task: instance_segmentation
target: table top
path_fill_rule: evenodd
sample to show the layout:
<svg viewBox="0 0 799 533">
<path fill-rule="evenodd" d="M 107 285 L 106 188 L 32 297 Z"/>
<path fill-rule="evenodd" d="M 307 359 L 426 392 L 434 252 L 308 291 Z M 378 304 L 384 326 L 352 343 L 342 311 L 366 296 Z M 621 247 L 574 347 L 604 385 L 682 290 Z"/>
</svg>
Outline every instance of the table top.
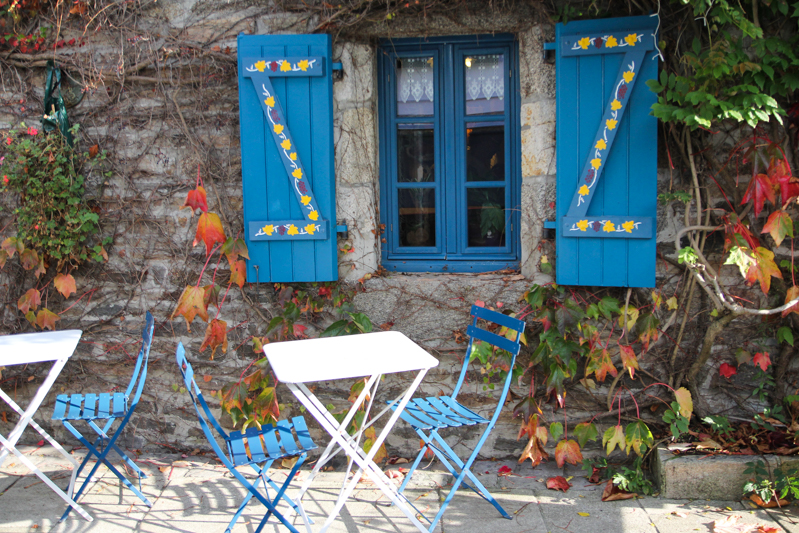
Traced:
<svg viewBox="0 0 799 533">
<path fill-rule="evenodd" d="M 264 346 L 264 351 L 277 378 L 281 381 L 289 383 L 300 383 L 343 379 L 426 369 L 437 366 L 440 362 L 400 332 L 388 331 L 353 335 L 271 343 Z"/>
<path fill-rule="evenodd" d="M 64 331 L 45 332 L 9 335 L 0 336 L 0 366 L 5 366 L 67 359 L 72 355 L 82 335 L 82 330 L 62 330 Z"/>
</svg>

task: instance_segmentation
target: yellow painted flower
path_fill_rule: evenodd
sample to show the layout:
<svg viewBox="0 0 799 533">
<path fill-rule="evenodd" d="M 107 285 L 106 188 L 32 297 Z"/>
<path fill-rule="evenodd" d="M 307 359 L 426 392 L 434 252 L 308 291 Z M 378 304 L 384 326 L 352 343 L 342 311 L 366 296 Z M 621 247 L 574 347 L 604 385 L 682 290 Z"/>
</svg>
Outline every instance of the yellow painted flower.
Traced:
<svg viewBox="0 0 799 533">
<path fill-rule="evenodd" d="M 286 150 L 289 150 L 291 147 L 291 142 L 287 139 L 281 143 L 281 147 Z"/>
<path fill-rule="evenodd" d="M 265 67 L 266 69 L 266 65 L 265 61 L 259 61 L 254 64 L 255 69 L 256 69 L 260 72 L 264 72 Z"/>
<path fill-rule="evenodd" d="M 618 99 L 614 99 L 611 103 L 611 110 L 614 111 L 621 109 L 622 105 L 620 101 Z"/>
<path fill-rule="evenodd" d="M 301 201 L 303 205 L 308 205 L 310 202 L 312 197 L 305 195 L 301 197 Z"/>
<path fill-rule="evenodd" d="M 610 220 L 606 221 L 602 229 L 606 232 L 615 232 L 615 226 Z"/>
<path fill-rule="evenodd" d="M 287 234 L 290 235 L 297 235 L 299 234 L 298 229 L 295 225 L 291 224 L 288 229 Z"/>
<path fill-rule="evenodd" d="M 292 172 L 292 176 L 298 179 L 302 179 L 302 172 L 301 168 L 297 168 Z"/>
<path fill-rule="evenodd" d="M 622 224 L 622 228 L 628 233 L 632 233 L 632 232 L 634 228 L 634 221 L 627 221 Z"/>
<path fill-rule="evenodd" d="M 312 224 L 309 224 L 304 228 L 308 234 L 313 235 L 315 231 L 315 224 L 311 223 Z"/>
<path fill-rule="evenodd" d="M 596 145 L 596 149 L 603 150 L 607 148 L 607 145 L 604 139 L 599 139 Z"/>
<path fill-rule="evenodd" d="M 282 61 L 280 69 L 283 72 L 287 72 L 292 70 L 289 62 L 284 60 L 285 61 Z"/>
<path fill-rule="evenodd" d="M 588 225 L 588 221 L 586 220 L 581 220 L 576 223 L 576 225 L 579 229 L 581 231 L 585 232 L 587 229 Z"/>
<path fill-rule="evenodd" d="M 270 96 L 268 98 L 264 100 L 264 103 L 269 107 L 274 107 L 275 104 L 274 97 Z"/>
<path fill-rule="evenodd" d="M 314 221 L 318 220 L 318 212 L 315 210 L 314 210 L 309 213 L 309 218 Z"/>
<path fill-rule="evenodd" d="M 293 152 L 289 154 L 289 158 L 293 161 L 296 161 L 297 157 L 297 154 L 294 152 Z"/>
<path fill-rule="evenodd" d="M 626 83 L 630 83 L 634 77 L 635 73 L 632 71 L 627 71 L 623 73 L 623 79 L 624 79 Z"/>
<path fill-rule="evenodd" d="M 590 38 L 588 37 L 584 37 L 578 41 L 579 46 L 583 49 L 587 49 L 590 44 Z"/>
<path fill-rule="evenodd" d="M 598 169 L 601 165 L 602 161 L 601 158 L 595 158 L 591 160 L 591 164 L 594 169 Z"/>
<path fill-rule="evenodd" d="M 274 132 L 279 135 L 283 132 L 284 126 L 281 124 L 275 124 L 273 130 L 274 128 Z"/>
<path fill-rule="evenodd" d="M 609 130 L 614 130 L 618 123 L 618 121 L 613 119 L 609 119 L 606 121 L 606 125 Z"/>
<path fill-rule="evenodd" d="M 638 38 L 637 34 L 633 33 L 632 33 L 627 36 L 626 36 L 624 40 L 626 41 L 629 46 L 635 46 L 638 40 Z"/>
<path fill-rule="evenodd" d="M 610 36 L 606 39 L 605 44 L 606 48 L 610 48 L 617 47 L 618 43 L 617 39 L 613 36 Z"/>
<path fill-rule="evenodd" d="M 303 71 L 307 71 L 309 64 L 308 60 L 302 60 L 298 63 L 298 67 Z"/>
<path fill-rule="evenodd" d="M 262 228 L 262 231 L 268 235 L 272 235 L 274 231 L 274 225 L 267 225 Z"/>
<path fill-rule="evenodd" d="M 582 185 L 580 189 L 578 190 L 578 194 L 582 196 L 585 196 L 589 194 L 589 190 L 587 186 L 586 185 Z"/>
</svg>

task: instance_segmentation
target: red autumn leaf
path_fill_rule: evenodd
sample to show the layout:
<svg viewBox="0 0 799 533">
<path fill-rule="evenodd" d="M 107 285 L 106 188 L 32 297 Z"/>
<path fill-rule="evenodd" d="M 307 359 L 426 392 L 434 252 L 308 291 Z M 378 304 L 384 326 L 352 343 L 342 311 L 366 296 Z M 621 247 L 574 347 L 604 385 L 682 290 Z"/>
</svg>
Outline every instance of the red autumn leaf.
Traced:
<svg viewBox="0 0 799 533">
<path fill-rule="evenodd" d="M 214 305 L 219 310 L 218 296 L 221 290 L 221 287 L 212 284 L 201 287 L 204 291 L 203 302 L 206 309 L 211 305 Z"/>
<path fill-rule="evenodd" d="M 218 347 L 221 347 L 223 353 L 227 352 L 228 345 L 227 332 L 227 326 L 226 322 L 218 319 L 212 319 L 206 329 L 205 336 L 199 351 L 203 352 L 209 345 L 212 349 L 211 360 L 214 359 L 215 352 Z"/>
<path fill-rule="evenodd" d="M 241 289 L 246 281 L 246 264 L 244 260 L 239 260 L 231 265 L 231 270 L 230 283 L 236 283 Z"/>
<path fill-rule="evenodd" d="M 96 144 L 89 148 L 89 158 L 93 158 L 97 156 L 99 152 L 99 146 Z"/>
<path fill-rule="evenodd" d="M 759 247 L 760 243 L 757 237 L 753 235 L 747 226 L 742 223 L 735 213 L 730 213 L 730 215 L 722 217 L 725 225 L 725 243 L 724 250 L 729 251 L 732 246 L 742 246 L 745 244 L 739 241 L 741 237 L 744 241 L 747 247 L 753 249 Z"/>
<path fill-rule="evenodd" d="M 772 158 L 767 172 L 773 184 L 779 187 L 782 205 L 786 204 L 793 198 L 799 195 L 799 180 L 792 176 L 790 167 L 784 159 L 777 160 L 776 158 Z"/>
<path fill-rule="evenodd" d="M 25 270 L 31 270 L 37 267 L 39 263 L 39 259 L 38 255 L 36 251 L 32 249 L 26 249 L 20 253 L 20 260 L 21 264 Z"/>
<path fill-rule="evenodd" d="M 634 374 L 635 370 L 639 369 L 638 363 L 635 354 L 633 350 L 630 346 L 619 345 L 621 358 L 623 367 L 629 371 L 631 378 L 635 379 L 634 378 Z"/>
<path fill-rule="evenodd" d="M 579 445 L 576 441 L 563 439 L 556 446 L 555 456 L 558 467 L 563 467 L 566 462 L 575 465 L 582 463 L 583 458 L 580 449 Z"/>
<path fill-rule="evenodd" d="M 784 304 L 787 304 L 795 299 L 799 298 L 799 286 L 791 286 L 787 291 L 785 300 Z M 782 317 L 786 317 L 789 313 L 793 312 L 799 314 L 799 302 L 786 309 L 782 313 Z"/>
<path fill-rule="evenodd" d="M 307 326 L 299 324 L 294 324 L 293 327 L 293 333 L 295 337 L 300 338 L 306 337 L 305 333 L 304 333 L 307 328 Z"/>
<path fill-rule="evenodd" d="M 475 303 L 476 306 L 481 307 L 485 307 L 485 303 L 484 302 L 480 300 L 476 300 Z"/>
<path fill-rule="evenodd" d="M 637 497 L 637 493 L 627 492 L 614 485 L 612 480 L 609 480 L 606 485 L 601 499 L 603 501 L 613 501 L 629 499 Z"/>
<path fill-rule="evenodd" d="M 17 253 L 21 254 L 25 250 L 23 243 L 15 237 L 9 237 L 4 240 L 0 246 L 8 255 L 8 258 L 13 258 L 14 254 Z"/>
<path fill-rule="evenodd" d="M 504 465 L 499 468 L 498 473 L 499 476 L 504 476 L 506 477 L 512 474 L 512 469 L 506 465 Z"/>
<path fill-rule="evenodd" d="M 46 269 L 43 258 L 40 258 L 39 262 L 35 270 L 34 269 L 34 274 L 37 278 L 46 273 Z"/>
<path fill-rule="evenodd" d="M 768 293 L 770 289 L 771 277 L 783 278 L 782 274 L 774 261 L 774 253 L 762 247 L 758 247 L 754 251 L 753 257 L 756 262 L 750 266 L 747 272 L 746 281 L 749 285 L 753 284 L 755 280 L 759 281 L 761 289 L 764 294 Z"/>
<path fill-rule="evenodd" d="M 70 294 L 76 293 L 76 283 L 74 277 L 70 274 L 58 274 L 54 280 L 54 285 L 59 292 L 65 297 L 63 298 L 69 298 Z"/>
<path fill-rule="evenodd" d="M 187 286 L 184 290 L 175 309 L 170 317 L 171 320 L 180 315 L 184 317 L 187 323 L 187 328 L 190 332 L 190 325 L 194 318 L 199 315 L 201 319 L 207 322 L 209 318 L 204 300 L 205 293 L 204 289 L 194 286 Z"/>
<path fill-rule="evenodd" d="M 546 484 L 547 488 L 551 490 L 560 490 L 566 492 L 572 485 L 562 476 L 555 476 L 547 479 Z"/>
<path fill-rule="evenodd" d="M 752 361 L 755 366 L 759 366 L 765 372 L 770 365 L 771 365 L 770 356 L 768 352 L 764 352 L 760 353 L 756 353 Z"/>
<path fill-rule="evenodd" d="M 227 256 L 228 261 L 232 266 L 239 256 L 249 259 L 248 250 L 244 239 L 240 238 L 235 239 L 233 238 L 228 238 L 223 245 L 220 251 Z"/>
<path fill-rule="evenodd" d="M 737 369 L 733 366 L 727 363 L 720 364 L 719 373 L 720 375 L 728 379 L 732 376 L 737 374 Z"/>
<path fill-rule="evenodd" d="M 209 256 L 213 248 L 216 243 L 224 243 L 226 239 L 222 225 L 218 215 L 214 213 L 204 213 L 199 217 L 195 238 L 192 245 L 195 246 L 202 240 L 206 246 L 206 254 Z"/>
<path fill-rule="evenodd" d="M 778 247 L 787 235 L 793 238 L 793 222 L 789 214 L 782 210 L 775 210 L 769 217 L 761 233 L 769 233 L 772 237 L 777 245 Z"/>
<path fill-rule="evenodd" d="M 600 482 L 602 478 L 602 471 L 601 469 L 596 467 L 592 467 L 592 472 L 590 476 L 588 478 L 589 483 L 591 483 L 596 484 Z"/>
<path fill-rule="evenodd" d="M 209 382 L 214 378 L 210 375 L 206 375 L 208 374 L 204 375 L 203 374 L 203 379 L 205 383 Z"/>
<path fill-rule="evenodd" d="M 196 209 L 200 209 L 204 213 L 208 213 L 207 198 L 207 194 L 203 186 L 199 186 L 195 190 L 188 191 L 187 197 L 184 203 L 180 208 L 181 209 L 187 207 L 191 209 L 191 214 L 193 215 Z"/>
<path fill-rule="evenodd" d="M 22 313 L 27 314 L 31 310 L 35 311 L 41 303 L 41 299 L 40 292 L 34 288 L 30 288 L 18 301 L 18 307 Z"/>
<path fill-rule="evenodd" d="M 36 316 L 36 324 L 42 329 L 49 329 L 55 332 L 55 322 L 60 319 L 59 315 L 52 312 L 45 308 L 44 308 L 38 312 Z"/>
<path fill-rule="evenodd" d="M 721 519 L 713 522 L 713 533 L 779 533 L 782 531 L 780 528 L 767 525 L 746 523 L 739 523 L 739 519 L 743 518 L 739 515 L 729 515 Z"/>
<path fill-rule="evenodd" d="M 614 377 L 617 377 L 618 372 L 615 366 L 612 362 L 607 350 L 603 348 L 602 350 L 592 350 L 589 355 L 590 357 L 588 365 L 586 369 L 586 375 L 588 375 L 592 372 L 594 372 L 597 380 L 602 383 L 605 379 L 608 372 Z"/>
<path fill-rule="evenodd" d="M 773 185 L 771 180 L 768 175 L 760 173 L 754 176 L 751 180 L 748 186 L 741 203 L 742 206 L 752 199 L 754 202 L 755 217 L 762 211 L 765 200 L 769 200 L 773 205 L 775 202 L 775 198 Z"/>
</svg>

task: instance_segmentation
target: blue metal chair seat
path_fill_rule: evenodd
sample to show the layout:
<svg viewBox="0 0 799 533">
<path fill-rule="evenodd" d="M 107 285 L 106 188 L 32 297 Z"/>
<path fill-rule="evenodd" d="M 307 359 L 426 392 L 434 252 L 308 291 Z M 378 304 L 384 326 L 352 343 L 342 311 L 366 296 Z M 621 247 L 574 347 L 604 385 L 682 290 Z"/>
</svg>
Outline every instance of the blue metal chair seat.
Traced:
<svg viewBox="0 0 799 533">
<path fill-rule="evenodd" d="M 454 390 L 451 396 L 413 398 L 399 416 L 417 432 L 424 444 L 398 491 L 402 493 L 426 452 L 430 449 L 455 478 L 450 491 L 442 503 L 438 513 L 430 522 L 429 531 L 433 531 L 461 484 L 472 490 L 489 502 L 507 519 L 512 518 L 501 506 L 470 470 L 482 446 L 496 423 L 506 399 L 512 379 L 512 371 L 508 371 L 495 411 L 489 420 L 455 400 L 465 380 L 475 341 L 487 343 L 510 354 L 509 368 L 512 369 L 520 349 L 520 339 L 526 323 L 515 318 L 477 306 L 472 306 L 471 313 L 473 320 L 467 331 L 469 342 L 463 366 Z M 461 460 L 438 431 L 448 428 L 478 425 L 486 426 L 473 451 L 465 461 Z M 480 320 L 493 324 L 491 328 L 507 333 L 514 340 L 477 326 Z M 417 509 L 420 515 L 425 516 Z"/>
<path fill-rule="evenodd" d="M 139 401 L 146 379 L 154 326 L 153 316 L 147 311 L 142 335 L 142 343 L 130 382 L 125 392 L 58 395 L 56 401 L 52 419 L 60 421 L 87 449 L 88 453 L 79 466 L 76 477 L 80 474 L 90 459 L 96 458 L 96 462 L 81 486 L 72 496 L 76 502 L 88 485 L 100 464 L 104 464 L 133 492 L 149 507 L 153 505 L 141 491 L 141 479 L 148 477 L 136 464 L 116 443 L 118 438 L 129 421 Z M 138 488 L 133 485 L 115 466 L 108 461 L 108 453 L 112 450 L 116 451 L 124 461 L 138 476 Z M 92 444 L 73 424 L 75 422 L 84 422 L 98 435 Z M 112 436 L 109 433 L 115 422 L 121 419 L 119 426 Z M 69 505 L 60 520 L 64 520 L 72 509 Z"/>
<path fill-rule="evenodd" d="M 213 415 L 196 382 L 193 370 L 186 357 L 183 345 L 179 343 L 176 354 L 176 360 L 186 388 L 191 396 L 201 427 L 208 441 L 221 461 L 248 492 L 226 529 L 226 533 L 231 531 L 253 497 L 268 509 L 255 532 L 260 533 L 272 514 L 293 533 L 299 532 L 275 507 L 283 499 L 302 517 L 309 533 L 311 523 L 300 503 L 292 500 L 285 492 L 307 457 L 307 452 L 317 447 L 312 440 L 303 416 L 280 421 L 275 425 L 265 424 L 261 428 L 251 427 L 243 432 L 235 431 L 227 434 Z M 297 460 L 280 487 L 268 476 L 268 470 L 275 460 L 296 456 Z M 264 493 L 258 490 L 258 482 L 251 484 L 236 467 L 250 465 L 263 485 Z M 225 451 L 217 441 L 217 435 L 225 444 Z M 270 497 L 268 486 L 277 493 L 274 497 Z M 216 436 L 211 430 L 213 426 Z"/>
</svg>

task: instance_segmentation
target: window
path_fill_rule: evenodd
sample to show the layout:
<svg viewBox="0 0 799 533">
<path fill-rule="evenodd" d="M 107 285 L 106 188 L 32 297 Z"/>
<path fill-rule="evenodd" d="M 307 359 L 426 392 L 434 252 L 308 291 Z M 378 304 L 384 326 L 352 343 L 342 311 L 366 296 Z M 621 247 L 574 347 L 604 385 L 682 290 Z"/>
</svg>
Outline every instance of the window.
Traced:
<svg viewBox="0 0 799 533">
<path fill-rule="evenodd" d="M 381 43 L 378 62 L 380 115 L 381 221 L 385 226 L 382 254 L 383 267 L 395 271 L 488 271 L 519 266 L 520 145 L 517 47 L 512 36 L 479 36 L 446 39 L 396 40 Z"/>
</svg>

